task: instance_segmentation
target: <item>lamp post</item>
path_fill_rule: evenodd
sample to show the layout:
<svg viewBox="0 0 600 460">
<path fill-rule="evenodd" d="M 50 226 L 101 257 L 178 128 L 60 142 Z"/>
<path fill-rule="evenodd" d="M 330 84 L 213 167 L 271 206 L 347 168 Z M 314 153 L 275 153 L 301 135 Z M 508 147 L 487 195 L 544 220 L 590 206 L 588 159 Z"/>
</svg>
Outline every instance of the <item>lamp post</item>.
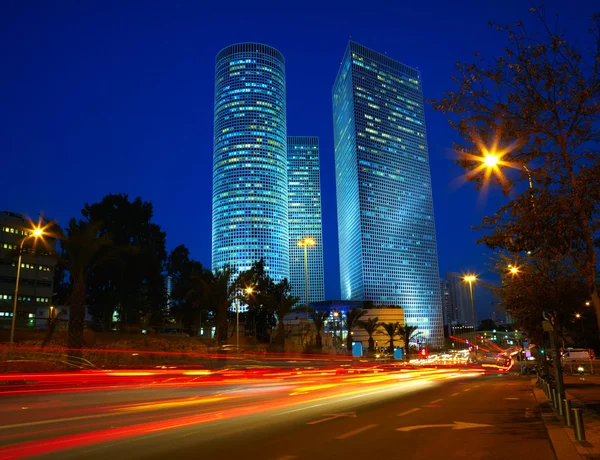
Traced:
<svg viewBox="0 0 600 460">
<path fill-rule="evenodd" d="M 584 347 L 588 348 L 587 347 L 587 341 L 585 336 L 584 327 L 582 320 L 582 316 L 580 313 L 576 313 L 575 316 L 575 318 L 579 320 L 580 325 L 581 329 L 581 333 L 583 338 L 584 343 Z"/>
<path fill-rule="evenodd" d="M 239 354 L 239 317 L 240 307 L 241 297 L 239 297 L 237 302 L 236 315 L 236 349 Z M 254 291 L 252 287 L 247 287 L 242 291 L 245 292 L 248 296 L 254 293 L 252 292 Z"/>
<path fill-rule="evenodd" d="M 298 242 L 298 246 L 303 246 L 304 250 L 304 258 L 305 280 L 305 296 L 306 318 L 308 322 L 309 316 L 309 291 L 308 272 L 307 246 L 315 246 L 316 242 L 313 238 L 307 237 Z"/>
<path fill-rule="evenodd" d="M 475 275 L 465 275 L 463 279 L 464 281 L 469 283 L 470 298 L 472 314 L 472 318 L 474 338 L 473 342 L 475 346 L 475 333 L 476 319 L 474 306 L 473 285 L 473 281 L 474 283 L 477 279 Z M 476 357 L 477 355 L 477 348 L 476 350 Z"/>
<path fill-rule="evenodd" d="M 15 291 L 13 301 L 13 311 L 11 327 L 9 347 L 9 352 L 12 352 L 14 341 L 14 337 L 17 313 L 17 307 L 19 284 L 21 267 L 23 248 L 24 243 L 27 239 L 32 238 L 36 239 L 44 235 L 44 233 L 42 228 L 37 227 L 31 231 L 28 235 L 23 238 L 19 246 L 19 253 L 17 267 L 17 271 L 15 287 Z"/>
<path fill-rule="evenodd" d="M 333 345 L 334 349 L 336 349 L 337 343 L 336 332 L 337 334 L 337 320 L 339 313 L 336 311 L 334 311 L 333 314 L 334 319 L 333 324 L 334 328 L 333 329 Z"/>
</svg>

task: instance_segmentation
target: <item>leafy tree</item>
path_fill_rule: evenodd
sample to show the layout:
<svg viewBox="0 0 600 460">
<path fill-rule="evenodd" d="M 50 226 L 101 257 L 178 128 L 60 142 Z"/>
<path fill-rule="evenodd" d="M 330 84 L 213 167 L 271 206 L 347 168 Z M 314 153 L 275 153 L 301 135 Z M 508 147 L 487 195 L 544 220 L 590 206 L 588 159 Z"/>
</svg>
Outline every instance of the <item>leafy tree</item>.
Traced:
<svg viewBox="0 0 600 460">
<path fill-rule="evenodd" d="M 151 312 L 154 325 L 160 325 L 166 308 L 166 300 L 163 273 L 167 256 L 165 245 L 166 236 L 159 226 L 151 221 L 153 216 L 153 207 L 151 203 L 143 201 L 139 197 L 130 202 L 127 195 L 106 195 L 99 203 L 85 205 L 82 213 L 86 222 L 91 223 L 99 222 L 99 235 L 110 234 L 115 246 L 135 248 L 122 254 L 121 260 L 98 267 L 91 274 L 89 281 L 90 303 L 90 313 L 107 328 L 110 326 L 114 310 L 118 310 L 120 322 L 127 324 L 139 325 L 143 316 Z"/>
<path fill-rule="evenodd" d="M 517 266 L 510 253 L 498 253 L 494 259 L 493 270 L 504 278 L 500 286 L 489 286 L 498 297 L 506 310 L 517 322 L 519 328 L 527 332 L 530 339 L 535 343 L 543 343 L 542 319 L 549 314 L 555 316 L 554 325 L 559 336 L 565 336 L 575 314 L 581 311 L 587 298 L 587 292 L 585 279 L 568 259 L 548 259 L 540 257 L 532 257 L 523 259 Z M 511 274 L 507 268 L 509 265 L 518 267 L 516 274 Z"/>
<path fill-rule="evenodd" d="M 369 337 L 368 342 L 369 346 L 367 351 L 374 352 L 374 342 L 373 335 L 377 330 L 379 326 L 378 317 L 373 318 L 368 318 L 367 321 L 359 321 L 359 325 L 366 331 Z"/>
<path fill-rule="evenodd" d="M 394 338 L 398 333 L 400 326 L 399 321 L 394 323 L 379 323 L 379 325 L 385 332 L 389 337 L 389 343 L 388 352 L 393 355 L 394 351 Z"/>
<path fill-rule="evenodd" d="M 352 349 L 352 329 L 356 328 L 362 316 L 366 315 L 366 310 L 357 308 L 346 311 L 346 316 L 344 322 L 344 327 L 347 332 L 346 343 L 347 341 L 347 350 L 351 355 Z"/>
<path fill-rule="evenodd" d="M 582 52 L 560 32 L 551 28 L 543 17 L 543 10 L 530 8 L 538 17 L 543 33 L 532 33 L 519 22 L 514 26 L 493 25 L 508 38 L 504 55 L 488 60 L 475 53 L 477 61 L 469 64 L 457 63 L 457 74 L 452 78 L 458 87 L 447 92 L 442 100 L 433 102 L 434 108 L 453 115 L 450 125 L 462 136 L 462 143 L 454 146 L 462 153 L 459 163 L 467 172 L 467 177 L 480 187 L 488 181 L 502 185 L 504 193 L 515 192 L 514 198 L 492 216 L 486 218 L 481 228 L 492 232 L 480 241 L 492 248 L 505 250 L 515 255 L 530 251 L 532 257 L 542 257 L 545 263 L 566 254 L 583 278 L 600 326 L 600 298 L 597 284 L 600 187 L 600 156 L 598 150 L 600 129 L 600 15 L 593 16 L 590 34 L 593 46 Z M 492 174 L 480 164 L 489 151 L 498 155 L 499 161 Z M 519 174 L 502 174 L 506 168 L 518 169 Z M 518 193 L 520 184 L 530 187 L 526 192 Z"/>
<path fill-rule="evenodd" d="M 309 311 L 309 313 L 315 327 L 316 333 L 316 349 L 321 350 L 323 346 L 321 333 L 323 332 L 325 324 L 330 315 L 330 310 L 322 311 L 315 311 L 314 309 Z"/>
<path fill-rule="evenodd" d="M 208 307 L 204 301 L 204 285 L 202 281 L 207 281 L 210 276 L 210 271 L 204 268 L 201 263 L 189 258 L 189 251 L 185 245 L 179 245 L 169 255 L 167 261 L 167 275 L 171 277 L 172 289 L 169 299 L 170 309 L 170 313 L 183 328 L 192 331 L 195 336 L 200 325 L 200 316 L 203 310 L 207 311 Z"/>
<path fill-rule="evenodd" d="M 404 350 L 406 358 L 407 360 L 409 356 L 409 346 L 410 342 L 415 336 L 417 332 L 418 327 L 416 326 L 404 325 L 406 326 L 398 326 L 398 334 L 401 338 L 403 342 Z"/>
<path fill-rule="evenodd" d="M 496 323 L 491 319 L 485 319 L 480 322 L 479 331 L 484 331 L 497 330 L 498 327 Z"/>
</svg>

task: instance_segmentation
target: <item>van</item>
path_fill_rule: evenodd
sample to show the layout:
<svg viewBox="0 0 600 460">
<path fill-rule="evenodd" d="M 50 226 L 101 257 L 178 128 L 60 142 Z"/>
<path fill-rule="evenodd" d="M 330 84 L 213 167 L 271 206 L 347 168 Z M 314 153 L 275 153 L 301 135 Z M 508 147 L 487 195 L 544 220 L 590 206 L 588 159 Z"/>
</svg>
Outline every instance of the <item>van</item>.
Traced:
<svg viewBox="0 0 600 460">
<path fill-rule="evenodd" d="M 567 349 L 562 356 L 562 361 L 567 363 L 571 362 L 582 361 L 588 361 L 594 358 L 594 354 L 593 350 L 587 349 Z"/>
</svg>

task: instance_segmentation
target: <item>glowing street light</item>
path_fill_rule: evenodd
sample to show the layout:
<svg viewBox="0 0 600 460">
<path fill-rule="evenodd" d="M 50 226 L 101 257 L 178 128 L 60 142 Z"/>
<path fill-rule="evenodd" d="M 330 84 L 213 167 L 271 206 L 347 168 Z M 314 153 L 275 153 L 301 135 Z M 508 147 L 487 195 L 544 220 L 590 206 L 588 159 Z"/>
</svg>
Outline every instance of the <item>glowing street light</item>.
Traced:
<svg viewBox="0 0 600 460">
<path fill-rule="evenodd" d="M 477 277 L 475 275 L 469 274 L 463 277 L 464 281 L 469 283 L 470 297 L 472 311 L 473 331 L 475 331 L 476 321 L 475 311 L 474 306 L 473 285 L 473 283 L 477 281 Z"/>
<path fill-rule="evenodd" d="M 239 315 L 241 298 L 238 298 L 236 312 L 236 348 L 239 354 Z M 250 286 L 245 288 L 244 287 L 243 292 L 248 296 L 252 295 L 254 291 L 253 287 Z"/>
<path fill-rule="evenodd" d="M 496 155 L 486 155 L 483 160 L 483 162 L 486 167 L 490 167 L 492 168 L 497 166 L 499 161 L 499 157 Z"/>
<path fill-rule="evenodd" d="M 36 240 L 44 236 L 44 229 L 38 226 L 32 229 L 21 241 L 19 247 L 19 253 L 18 258 L 16 280 L 15 287 L 15 291 L 13 301 L 13 311 L 11 327 L 9 347 L 9 352 L 11 351 L 14 343 L 14 337 L 17 314 L 17 305 L 19 286 L 20 275 L 22 259 L 23 250 L 23 246 L 26 240 L 30 238 L 34 238 Z"/>
<path fill-rule="evenodd" d="M 480 165 L 467 173 L 467 176 L 472 176 L 483 170 L 484 172 L 484 182 L 488 182 L 493 173 L 499 178 L 500 182 L 504 182 L 505 178 L 501 170 L 501 166 L 517 169 L 521 169 L 526 172 L 529 183 L 529 188 L 533 188 L 533 181 L 531 173 L 526 165 L 503 160 L 506 155 L 518 147 L 520 142 L 516 141 L 506 146 L 500 147 L 500 134 L 496 133 L 492 142 L 491 147 L 485 144 L 479 135 L 474 134 L 474 141 L 482 155 L 476 155 L 464 153 L 461 155 L 467 160 L 475 161 L 480 163 Z"/>
<path fill-rule="evenodd" d="M 508 266 L 508 270 L 510 274 L 514 276 L 515 275 L 519 274 L 521 270 L 518 266 L 509 264 Z"/>
</svg>

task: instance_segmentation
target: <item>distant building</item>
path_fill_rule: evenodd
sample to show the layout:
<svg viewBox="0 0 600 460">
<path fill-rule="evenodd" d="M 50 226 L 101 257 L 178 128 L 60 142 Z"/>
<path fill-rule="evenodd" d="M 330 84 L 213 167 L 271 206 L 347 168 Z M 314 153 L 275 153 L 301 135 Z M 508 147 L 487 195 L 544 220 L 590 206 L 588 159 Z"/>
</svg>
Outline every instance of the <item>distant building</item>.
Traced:
<svg viewBox="0 0 600 460">
<path fill-rule="evenodd" d="M 165 293 L 166 299 L 167 309 L 170 310 L 172 305 L 171 299 L 172 291 L 172 276 L 168 275 L 165 278 Z"/>
<path fill-rule="evenodd" d="M 304 247 L 298 245 L 299 241 L 305 238 L 312 238 L 317 244 L 307 248 L 307 254 L 309 302 L 320 301 L 324 300 L 324 282 L 321 199 L 320 180 L 319 137 L 297 136 L 289 136 L 287 140 L 288 164 L 288 195 L 289 199 L 288 206 L 289 211 L 288 215 L 290 240 L 289 244 L 290 264 L 290 281 L 292 295 L 300 299 L 298 304 L 305 304 L 306 290 L 304 255 Z"/>
<path fill-rule="evenodd" d="M 444 326 L 455 324 L 456 320 L 456 314 L 453 301 L 452 294 L 449 281 L 444 278 L 440 278 L 440 288 L 442 299 L 442 304 L 443 322 Z"/>
<path fill-rule="evenodd" d="M 46 329 L 52 320 L 56 320 L 55 330 L 68 330 L 69 314 L 69 306 L 52 306 L 41 306 L 36 309 L 35 318 L 35 327 L 39 329 Z M 87 305 L 85 309 L 84 323 L 87 325 L 91 324 L 95 321 L 89 311 Z"/>
<path fill-rule="evenodd" d="M 400 305 L 404 310 L 406 324 L 418 326 L 428 343 L 441 347 L 443 340 L 442 314 L 437 251 L 422 83 L 419 71 L 356 43 L 351 41 L 344 54 L 333 88 L 333 111 L 341 296 L 345 299 L 371 301 L 378 305 Z"/>
<path fill-rule="evenodd" d="M 469 284 L 463 280 L 464 275 L 454 272 L 448 272 L 446 275 L 451 295 L 451 300 L 454 310 L 455 315 L 453 320 L 457 323 L 464 326 L 474 327 L 469 288 Z"/>
<path fill-rule="evenodd" d="M 42 307 L 48 308 L 52 304 L 54 271 L 57 262 L 56 257 L 56 239 L 45 236 L 39 239 L 29 238 L 24 242 L 21 266 L 17 308 L 16 327 L 34 327 L 37 308 Z M 12 322 L 13 310 L 13 303 L 17 272 L 17 264 L 20 244 L 29 234 L 33 224 L 22 215 L 3 210 L 0 214 L 0 327 L 9 328 Z"/>
<path fill-rule="evenodd" d="M 357 308 L 365 308 L 365 302 L 361 301 L 353 300 L 323 300 L 325 301 L 311 302 L 309 303 L 309 307 L 317 311 L 325 311 L 329 310 L 330 312 L 337 311 L 344 314 L 349 310 Z"/>
<path fill-rule="evenodd" d="M 217 54 L 215 77 L 213 182 L 212 233 L 212 269 L 219 269 L 226 265 L 231 266 L 236 274 L 250 268 L 254 262 L 264 259 L 266 273 L 277 282 L 289 277 L 288 184 L 285 65 L 284 57 L 278 50 L 266 45 L 255 43 L 241 43 L 226 47 Z"/>
</svg>

